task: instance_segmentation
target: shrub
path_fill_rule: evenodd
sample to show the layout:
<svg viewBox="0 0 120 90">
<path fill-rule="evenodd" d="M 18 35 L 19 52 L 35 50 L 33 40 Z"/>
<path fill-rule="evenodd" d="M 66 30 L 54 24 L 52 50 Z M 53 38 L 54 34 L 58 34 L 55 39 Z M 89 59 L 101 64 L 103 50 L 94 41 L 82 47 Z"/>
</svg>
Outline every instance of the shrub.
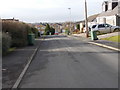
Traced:
<svg viewBox="0 0 120 90">
<path fill-rule="evenodd" d="M 19 47 L 27 45 L 28 39 L 27 41 L 27 36 L 30 28 L 27 24 L 20 22 L 15 22 L 3 21 L 2 24 L 3 27 L 2 28 L 4 32 L 8 32 L 11 36 L 12 42 L 12 46 L 15 47 Z"/>
<path fill-rule="evenodd" d="M 51 35 L 54 35 L 55 34 L 55 30 L 52 26 L 50 29 Z"/>
<path fill-rule="evenodd" d="M 38 38 L 36 37 L 40 36 L 38 31 L 39 30 L 33 27 L 31 27 L 31 32 L 35 34 L 35 38 Z"/>
<path fill-rule="evenodd" d="M 78 29 L 75 30 L 71 33 L 76 34 L 80 34 L 80 30 Z"/>
<path fill-rule="evenodd" d="M 47 24 L 45 30 L 44 35 L 49 35 L 50 31 L 50 29 L 51 29 L 49 24 Z"/>
<path fill-rule="evenodd" d="M 10 35 L 3 32 L 2 35 L 2 53 L 3 55 L 7 54 L 9 47 L 10 49 L 11 43 L 11 39 Z"/>
<path fill-rule="evenodd" d="M 77 24 L 76 26 L 79 31 L 80 29 L 80 24 Z"/>
<path fill-rule="evenodd" d="M 67 29 L 66 28 L 65 32 L 68 36 L 69 34 L 71 32 Z"/>
</svg>

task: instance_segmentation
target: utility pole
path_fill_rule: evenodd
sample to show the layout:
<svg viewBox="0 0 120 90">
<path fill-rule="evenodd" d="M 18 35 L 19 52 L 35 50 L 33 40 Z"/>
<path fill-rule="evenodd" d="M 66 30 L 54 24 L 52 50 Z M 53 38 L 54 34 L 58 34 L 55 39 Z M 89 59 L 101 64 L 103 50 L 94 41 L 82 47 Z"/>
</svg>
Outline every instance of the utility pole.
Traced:
<svg viewBox="0 0 120 90">
<path fill-rule="evenodd" d="M 70 10 L 70 22 L 69 20 L 70 26 L 69 25 L 70 28 L 70 34 L 72 34 L 71 25 L 71 8 L 67 8 Z"/>
<path fill-rule="evenodd" d="M 87 4 L 86 0 L 85 1 L 85 21 L 86 33 L 86 37 L 87 39 L 89 35 L 88 34 L 88 25 L 87 12 Z"/>
</svg>

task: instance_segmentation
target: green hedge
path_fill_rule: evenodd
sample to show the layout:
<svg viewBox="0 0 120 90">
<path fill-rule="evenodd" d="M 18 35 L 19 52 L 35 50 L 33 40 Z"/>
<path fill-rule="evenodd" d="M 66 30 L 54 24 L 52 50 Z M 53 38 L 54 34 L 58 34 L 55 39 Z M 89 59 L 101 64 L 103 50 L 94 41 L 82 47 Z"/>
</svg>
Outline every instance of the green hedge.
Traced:
<svg viewBox="0 0 120 90">
<path fill-rule="evenodd" d="M 3 32 L 2 35 L 2 53 L 3 55 L 7 54 L 9 47 L 10 49 L 11 43 L 11 38 L 9 34 Z"/>
</svg>

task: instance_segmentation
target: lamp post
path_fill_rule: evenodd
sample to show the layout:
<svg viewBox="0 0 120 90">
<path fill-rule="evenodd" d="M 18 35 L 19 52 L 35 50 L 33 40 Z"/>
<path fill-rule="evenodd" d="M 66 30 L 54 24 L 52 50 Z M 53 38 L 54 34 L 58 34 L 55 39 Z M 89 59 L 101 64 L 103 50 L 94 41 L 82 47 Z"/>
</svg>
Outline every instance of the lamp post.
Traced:
<svg viewBox="0 0 120 90">
<path fill-rule="evenodd" d="M 70 12 L 70 22 L 69 20 L 70 26 L 69 25 L 70 28 L 70 34 L 72 34 L 71 27 L 71 8 L 68 8 Z"/>
<path fill-rule="evenodd" d="M 85 1 L 85 21 L 86 33 L 86 37 L 87 39 L 89 35 L 88 34 L 88 25 L 87 12 L 87 4 L 86 0 Z"/>
</svg>

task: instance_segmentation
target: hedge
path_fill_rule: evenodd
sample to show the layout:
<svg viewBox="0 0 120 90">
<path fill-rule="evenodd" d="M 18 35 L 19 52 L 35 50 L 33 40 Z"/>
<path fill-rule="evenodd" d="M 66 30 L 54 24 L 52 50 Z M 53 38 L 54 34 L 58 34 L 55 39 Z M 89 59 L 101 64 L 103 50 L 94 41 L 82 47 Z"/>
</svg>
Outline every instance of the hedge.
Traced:
<svg viewBox="0 0 120 90">
<path fill-rule="evenodd" d="M 11 38 L 9 34 L 8 33 L 4 33 L 3 31 L 2 36 L 2 53 L 3 55 L 7 54 L 9 47 L 10 49 L 11 43 Z"/>
<path fill-rule="evenodd" d="M 12 45 L 13 47 L 17 47 L 26 46 L 28 42 L 26 41 L 28 41 L 27 38 L 29 26 L 27 24 L 20 22 L 15 22 L 3 21 L 2 24 L 2 28 L 4 32 L 8 32 L 11 36 L 12 41 Z"/>
</svg>

